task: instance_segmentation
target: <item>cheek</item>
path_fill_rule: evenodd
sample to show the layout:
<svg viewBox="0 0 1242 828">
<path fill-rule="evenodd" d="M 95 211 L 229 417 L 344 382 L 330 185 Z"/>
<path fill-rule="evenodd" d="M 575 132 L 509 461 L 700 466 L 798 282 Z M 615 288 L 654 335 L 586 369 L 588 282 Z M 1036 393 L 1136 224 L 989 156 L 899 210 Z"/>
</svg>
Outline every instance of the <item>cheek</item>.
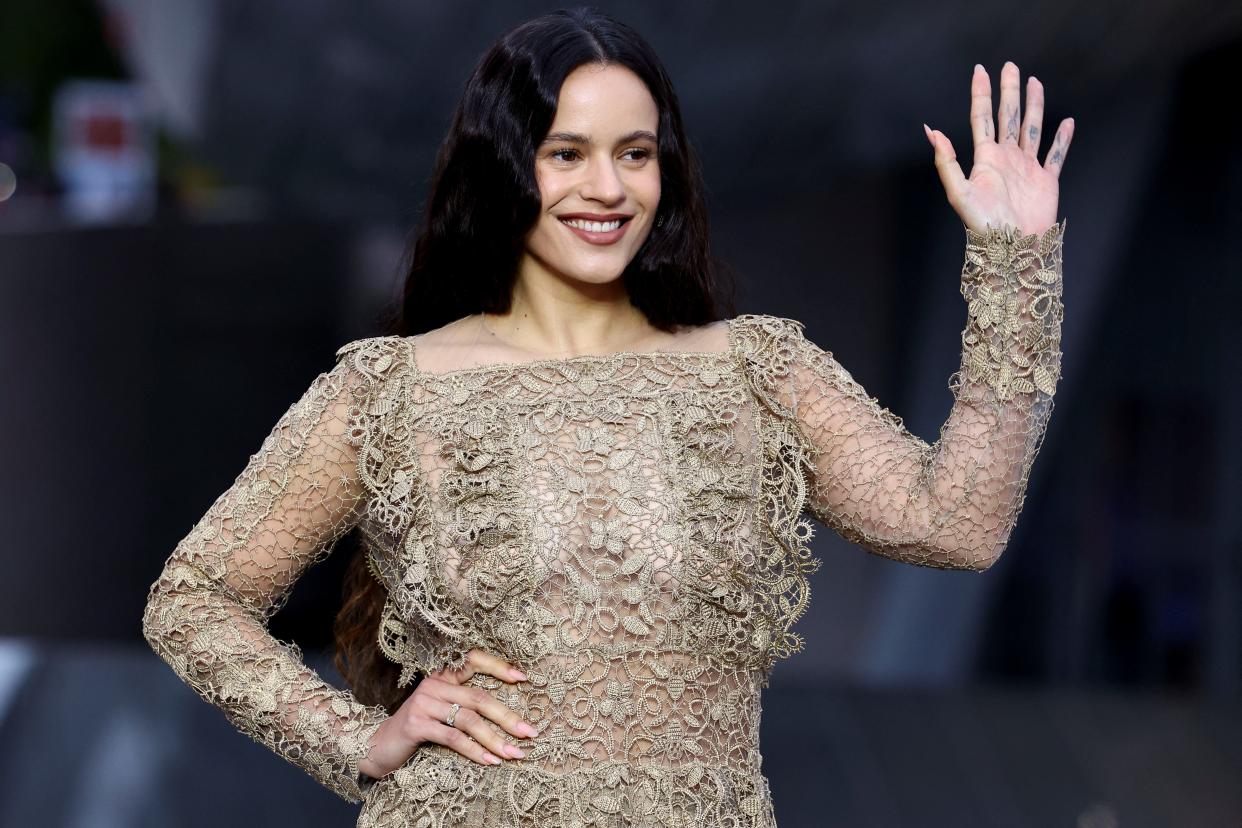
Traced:
<svg viewBox="0 0 1242 828">
<path fill-rule="evenodd" d="M 565 197 L 564 188 L 558 186 L 558 179 L 556 175 L 550 175 L 537 168 L 536 175 L 541 197 L 541 209 L 537 220 L 527 235 L 527 243 L 535 243 L 538 247 L 541 239 L 555 239 L 559 221 L 550 211 Z"/>
<path fill-rule="evenodd" d="M 649 172 L 644 170 L 644 174 L 635 184 L 635 193 L 641 193 L 641 199 L 647 204 L 650 209 L 654 210 L 661 197 L 661 180 L 659 170 L 654 168 Z"/>
<path fill-rule="evenodd" d="M 546 212 L 562 200 L 568 193 L 570 189 L 567 177 L 559 174 L 536 167 L 536 177 L 541 197 L 542 207 Z"/>
</svg>

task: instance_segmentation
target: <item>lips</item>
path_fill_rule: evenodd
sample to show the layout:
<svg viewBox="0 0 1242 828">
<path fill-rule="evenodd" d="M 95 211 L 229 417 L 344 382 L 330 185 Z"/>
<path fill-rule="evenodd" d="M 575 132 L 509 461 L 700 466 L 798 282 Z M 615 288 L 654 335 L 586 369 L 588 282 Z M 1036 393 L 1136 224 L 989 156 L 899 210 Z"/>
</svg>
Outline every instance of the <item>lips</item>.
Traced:
<svg viewBox="0 0 1242 828">
<path fill-rule="evenodd" d="M 624 221 L 633 217 L 632 214 L 616 213 L 600 214 L 585 212 L 580 213 L 568 213 L 559 215 L 558 218 L 565 219 L 579 219 L 587 221 L 610 221 L 619 219 Z"/>
<path fill-rule="evenodd" d="M 571 214 L 557 217 L 561 224 L 580 238 L 589 243 L 599 245 L 606 245 L 614 243 L 623 237 L 627 229 L 631 216 L 623 214 L 609 214 L 602 216 L 597 216 L 589 214 Z M 613 229 L 593 230 L 587 227 L 597 227 L 602 224 L 606 225 L 620 220 L 620 225 Z M 575 226 L 568 221 L 573 221 L 584 226 Z"/>
</svg>

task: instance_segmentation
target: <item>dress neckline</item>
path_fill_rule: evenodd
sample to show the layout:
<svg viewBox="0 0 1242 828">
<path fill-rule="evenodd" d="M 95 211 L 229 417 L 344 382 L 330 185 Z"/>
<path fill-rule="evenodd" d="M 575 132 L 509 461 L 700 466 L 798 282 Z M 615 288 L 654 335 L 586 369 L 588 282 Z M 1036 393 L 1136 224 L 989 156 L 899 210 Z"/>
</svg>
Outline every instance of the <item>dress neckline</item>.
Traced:
<svg viewBox="0 0 1242 828">
<path fill-rule="evenodd" d="M 560 357 L 547 357 L 531 360 L 492 363 L 443 371 L 426 371 L 418 367 L 415 355 L 416 347 L 413 337 L 407 337 L 409 367 L 416 376 L 435 379 L 447 379 L 475 374 L 500 372 L 528 368 L 554 368 L 560 366 L 580 364 L 603 363 L 631 358 L 636 360 L 679 359 L 711 360 L 715 358 L 732 360 L 737 356 L 733 318 L 724 319 L 727 342 L 726 349 L 712 351 L 674 350 L 621 351 L 605 354 L 585 354 Z"/>
</svg>

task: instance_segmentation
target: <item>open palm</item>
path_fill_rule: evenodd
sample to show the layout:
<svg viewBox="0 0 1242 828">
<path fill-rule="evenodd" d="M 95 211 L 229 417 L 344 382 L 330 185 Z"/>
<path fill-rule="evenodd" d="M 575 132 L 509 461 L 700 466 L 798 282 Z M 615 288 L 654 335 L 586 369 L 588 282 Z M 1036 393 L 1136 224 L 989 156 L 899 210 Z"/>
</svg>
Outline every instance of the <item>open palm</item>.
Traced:
<svg viewBox="0 0 1242 828">
<path fill-rule="evenodd" d="M 1061 121 L 1042 166 L 1038 159 L 1044 103 L 1043 85 L 1033 76 L 1028 78 L 1025 117 L 1019 126 L 1020 104 L 1019 69 L 1013 62 L 1005 62 L 1001 72 L 1000 85 L 999 130 L 995 124 L 989 75 L 977 64 L 972 78 L 970 118 L 975 153 L 969 179 L 963 175 L 950 139 L 941 132 L 924 126 L 935 153 L 935 164 L 950 204 L 969 229 L 982 233 L 990 226 L 1013 225 L 1021 234 L 1041 234 L 1058 219 L 1059 177 L 1074 129 L 1072 117 Z"/>
</svg>

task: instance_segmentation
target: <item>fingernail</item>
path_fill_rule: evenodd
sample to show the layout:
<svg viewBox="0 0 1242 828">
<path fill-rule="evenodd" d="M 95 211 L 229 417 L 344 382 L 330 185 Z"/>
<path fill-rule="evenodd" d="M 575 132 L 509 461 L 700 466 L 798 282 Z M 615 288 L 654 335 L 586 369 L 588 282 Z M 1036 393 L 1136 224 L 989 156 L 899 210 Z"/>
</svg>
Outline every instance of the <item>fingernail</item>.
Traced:
<svg viewBox="0 0 1242 828">
<path fill-rule="evenodd" d="M 506 751 L 512 756 L 516 758 L 524 758 L 525 754 L 521 749 L 514 745 L 506 745 Z"/>
<path fill-rule="evenodd" d="M 976 72 L 979 71 L 983 71 L 983 67 L 980 63 L 976 63 L 974 69 Z"/>
<path fill-rule="evenodd" d="M 528 723 L 523 722 L 519 725 L 519 729 L 525 736 L 532 737 L 538 735 L 538 730 Z"/>
<path fill-rule="evenodd" d="M 489 753 L 487 753 L 484 758 L 488 763 L 493 764 L 501 764 L 503 760 Z"/>
<path fill-rule="evenodd" d="M 517 679 L 521 681 L 527 680 L 527 675 L 521 671 L 515 668 L 511 668 L 511 675 Z"/>
</svg>

